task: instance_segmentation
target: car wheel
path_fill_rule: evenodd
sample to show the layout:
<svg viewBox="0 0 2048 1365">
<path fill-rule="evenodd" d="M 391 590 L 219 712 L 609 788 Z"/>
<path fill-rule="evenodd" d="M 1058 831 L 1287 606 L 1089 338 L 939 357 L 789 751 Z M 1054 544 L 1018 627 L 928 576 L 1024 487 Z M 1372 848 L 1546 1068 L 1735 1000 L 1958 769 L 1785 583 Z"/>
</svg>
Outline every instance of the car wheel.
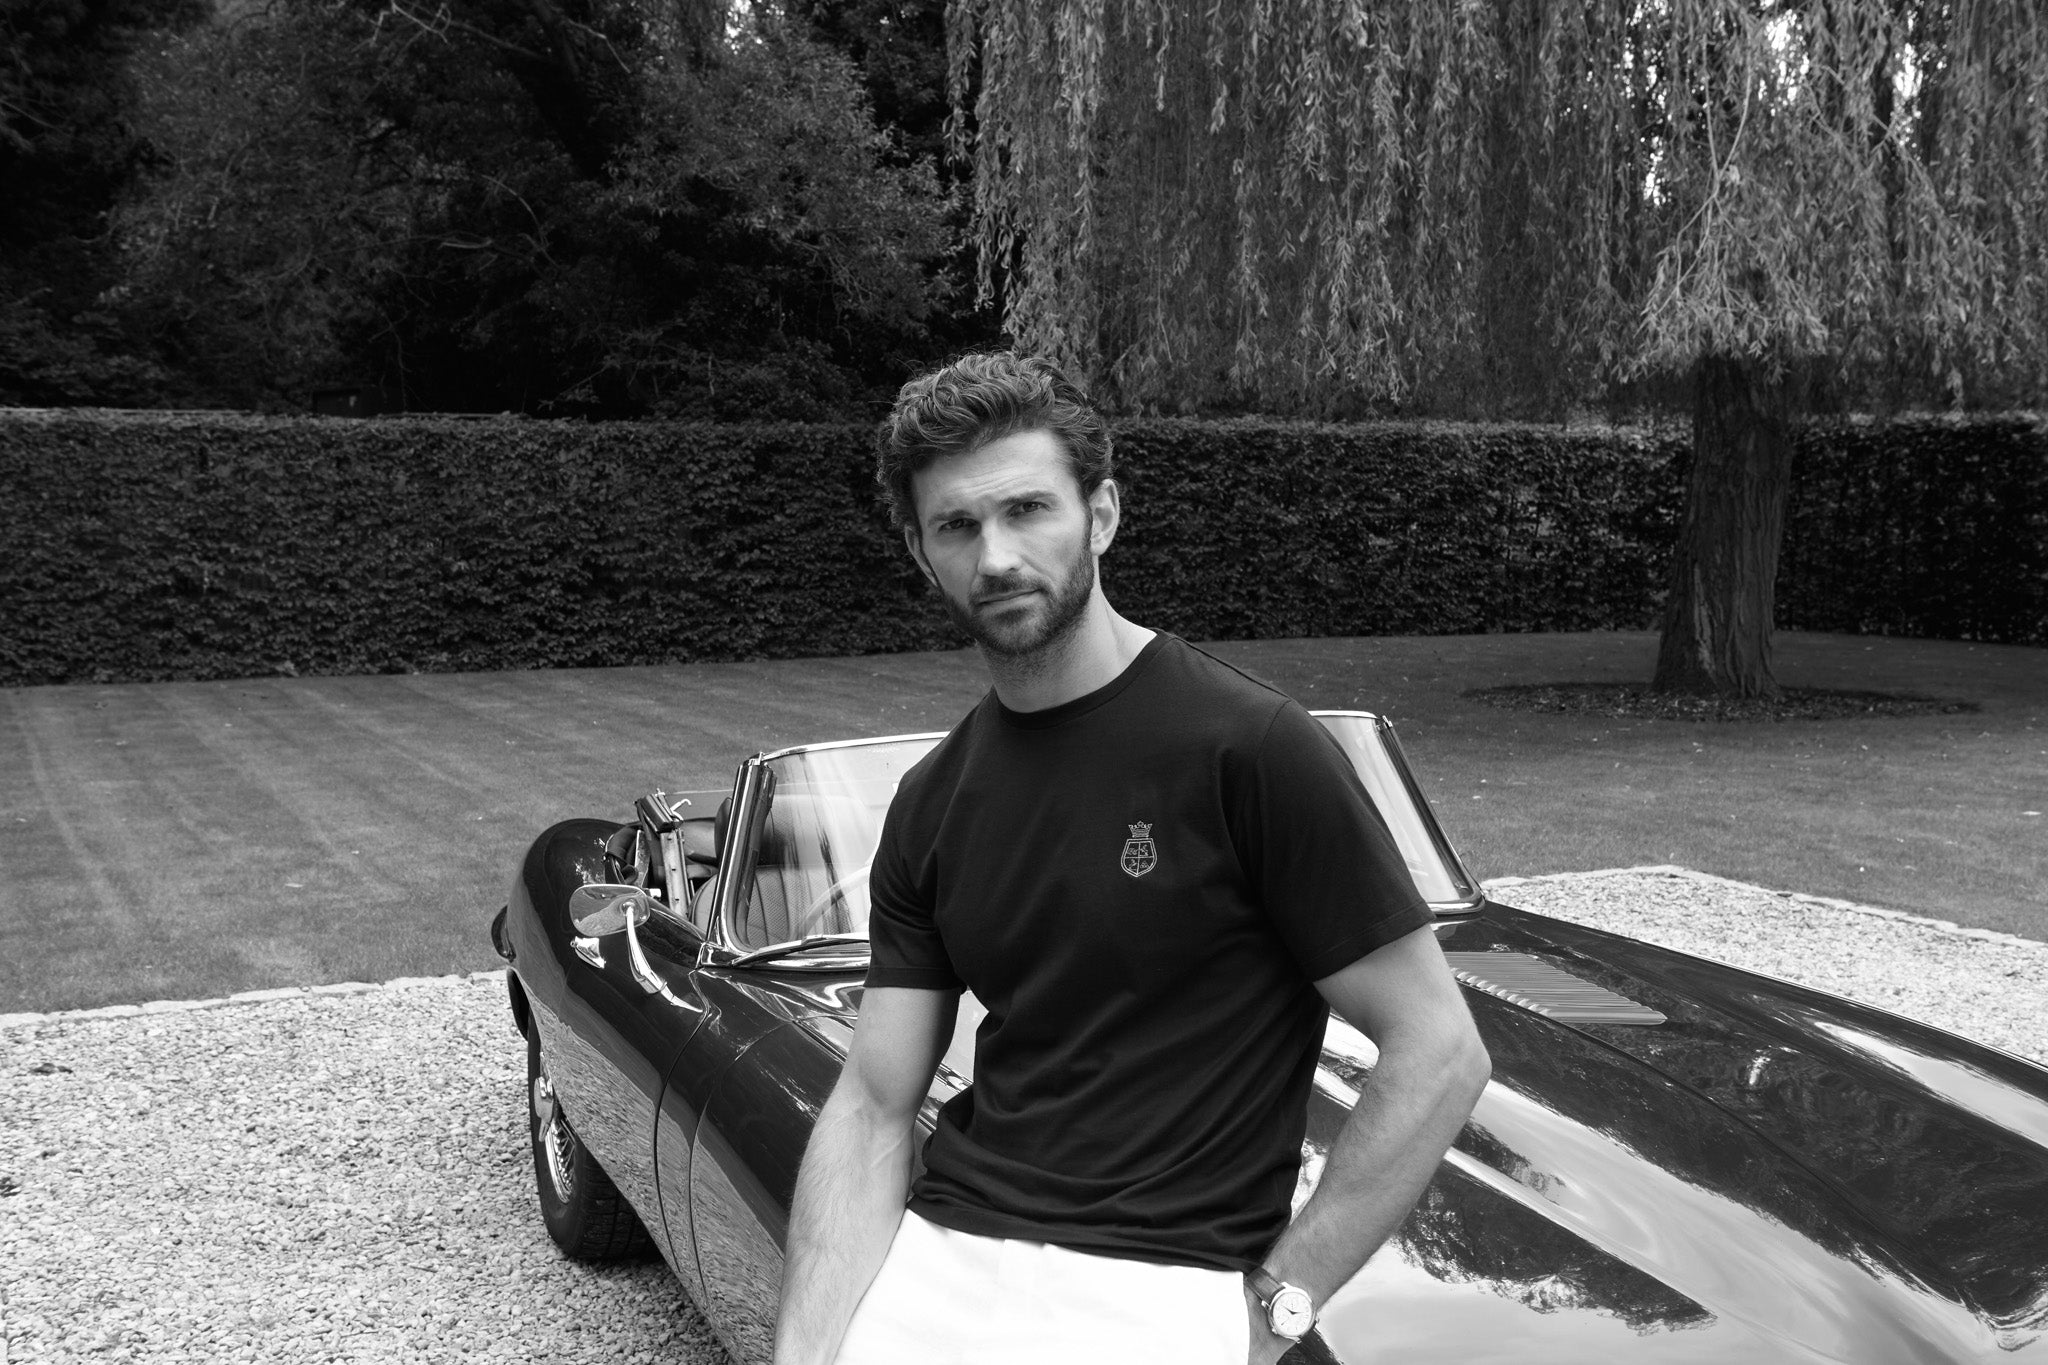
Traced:
<svg viewBox="0 0 2048 1365">
<path fill-rule="evenodd" d="M 553 1241 L 568 1255 L 577 1259 L 603 1261 L 644 1254 L 652 1248 L 649 1238 L 633 1209 L 571 1129 L 548 1076 L 540 1047 L 537 1027 L 529 1027 L 528 1050 L 529 1135 L 542 1218 Z"/>
</svg>

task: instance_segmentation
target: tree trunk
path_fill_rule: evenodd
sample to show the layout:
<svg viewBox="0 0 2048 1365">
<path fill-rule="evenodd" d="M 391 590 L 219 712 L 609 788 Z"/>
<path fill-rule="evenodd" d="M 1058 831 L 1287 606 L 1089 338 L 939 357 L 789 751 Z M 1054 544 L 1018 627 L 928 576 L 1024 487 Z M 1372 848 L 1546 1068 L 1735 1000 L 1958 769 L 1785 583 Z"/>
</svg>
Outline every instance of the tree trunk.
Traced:
<svg viewBox="0 0 2048 1365">
<path fill-rule="evenodd" d="M 1792 404 L 1787 380 L 1770 377 L 1762 361 L 1717 355 L 1699 360 L 1694 373 L 1693 457 L 1682 524 L 1674 555 L 1653 690 L 1751 697 L 1778 695 L 1770 660 L 1775 586 L 1790 481 Z"/>
</svg>

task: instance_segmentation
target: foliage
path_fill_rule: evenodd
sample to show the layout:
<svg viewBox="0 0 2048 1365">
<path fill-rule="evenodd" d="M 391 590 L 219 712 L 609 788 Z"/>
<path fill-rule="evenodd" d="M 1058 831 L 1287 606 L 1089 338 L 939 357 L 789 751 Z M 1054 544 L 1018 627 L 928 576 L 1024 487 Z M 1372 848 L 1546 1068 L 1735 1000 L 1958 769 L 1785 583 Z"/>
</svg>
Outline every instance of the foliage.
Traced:
<svg viewBox="0 0 2048 1365">
<path fill-rule="evenodd" d="M 302 0 L 222 20 L 164 43 L 141 64 L 142 124 L 160 150 L 156 169 L 123 206 L 118 227 L 130 280 L 126 311 L 184 380 L 186 400 L 297 407 L 319 381 L 378 385 L 415 408 L 816 417 L 865 411 L 905 362 L 929 350 L 927 315 L 949 287 L 940 269 L 947 201 L 927 160 L 908 158 L 875 126 L 851 61 L 764 6 L 743 23 L 720 6 L 651 11 L 609 0 L 539 0 L 516 9 L 470 0 L 430 8 L 403 0 Z"/>
<path fill-rule="evenodd" d="M 376 295 L 395 286 L 394 265 L 413 228 L 414 177 L 385 144 L 389 128 L 364 107 L 370 81 L 346 19 L 320 8 L 280 8 L 161 37 L 134 61 L 139 123 L 149 131 L 153 168 L 116 217 L 125 268 L 125 311 L 182 381 L 184 401 L 285 407 L 323 379 L 349 374 L 348 338 L 374 325 Z"/>
<path fill-rule="evenodd" d="M 24 295 L 0 301 L 0 404 L 41 405 L 94 404 L 145 405 L 162 391 L 164 377 L 158 365 L 130 353 L 131 339 L 123 327 L 102 310 L 92 309 L 66 317 L 47 307 L 47 290 L 33 289 Z"/>
<path fill-rule="evenodd" d="M 0 419 L 0 493 L 19 518 L 16 552 L 0 572 L 0 677 L 13 681 L 236 676 L 280 670 L 331 673 L 606 665 L 667 660 L 844 653 L 939 644 L 944 622 L 922 606 L 923 583 L 874 508 L 865 467 L 866 431 L 836 426 L 713 426 L 428 419 L 345 421 L 83 414 L 20 414 Z"/>
<path fill-rule="evenodd" d="M 878 126 L 890 136 L 889 161 L 899 165 L 930 164 L 947 201 L 941 222 L 947 248 L 928 270 L 934 277 L 934 307 L 926 322 L 930 358 L 1004 346 L 999 303 L 993 298 L 977 300 L 972 283 L 978 273 L 976 246 L 970 231 L 972 162 L 950 152 L 948 130 L 951 117 L 946 35 L 947 0 L 784 0 L 784 11 L 818 41 L 846 54 L 857 72 Z"/>
<path fill-rule="evenodd" d="M 0 683 L 575 666 L 884 652 L 958 644 L 876 505 L 865 426 L 420 420 L 349 422 L 210 415 L 0 414 L 0 498 L 15 511 L 12 553 L 0 571 Z M 1194 638 L 1641 628 L 1652 619 L 1683 480 L 1684 434 L 1677 429 L 1151 420 L 1116 427 L 1127 520 L 1104 571 L 1120 610 Z M 1845 423 L 1813 427 L 1799 457 L 1813 475 L 1791 513 L 1786 598 L 1789 624 L 2048 643 L 2048 435 L 2037 421 L 1932 419 L 1891 426 Z"/>
<path fill-rule="evenodd" d="M 857 72 L 878 126 L 889 132 L 904 165 L 922 161 L 945 168 L 945 126 L 949 112 L 945 47 L 945 0 L 787 0 L 786 12 L 816 39 L 844 53 Z"/>
<path fill-rule="evenodd" d="M 1668 475 L 1677 437 L 1672 431 L 1394 422 L 1342 426 L 1243 419 L 1215 422 L 1168 419 L 1124 423 L 1116 429 L 1121 482 L 1127 490 L 1124 526 L 1104 574 L 1121 611 L 1196 639 L 1582 629 L 1642 626 L 1655 608 L 1657 563 L 1676 510 Z"/>
<path fill-rule="evenodd" d="M 1797 446 L 1799 481 L 1791 502 L 1781 571 L 1780 620 L 1801 629 L 1989 641 L 2048 646 L 2048 418 L 2010 415 L 1984 418 L 1920 417 L 1880 423 L 1842 418 L 1812 425 Z"/>
<path fill-rule="evenodd" d="M 955 100 L 974 92 L 977 231 L 986 287 L 1008 280 L 1007 323 L 1022 342 L 1094 378 L 1129 409 L 1250 406 L 1273 412 L 1331 412 L 1396 403 L 1560 409 L 1610 381 L 1685 370 L 1705 355 L 1751 356 L 1828 374 L 1851 390 L 1980 399 L 2048 389 L 2048 81 L 2048 13 L 2034 0 L 1987 0 L 1955 7 L 1872 0 L 1694 0 L 1474 6 L 1452 0 L 1221 6 L 1127 0 L 960 0 L 953 9 Z"/>
<path fill-rule="evenodd" d="M 853 70 L 845 58 L 785 28 L 770 27 L 732 50 L 718 66 L 696 73 L 671 69 L 649 82 L 646 126 L 616 166 L 614 182 L 593 206 L 597 216 L 623 223 L 668 270 L 642 269 L 633 283 L 640 299 L 652 291 L 661 306 L 602 357 L 606 372 L 661 395 L 647 406 L 670 415 L 700 410 L 740 416 L 776 411 L 776 392 L 738 392 L 726 403 L 670 399 L 724 349 L 765 359 L 791 349 L 788 333 L 808 338 L 820 352 L 856 333 L 901 365 L 932 305 L 932 281 L 923 268 L 943 248 L 939 218 L 945 202 L 928 161 L 888 167 L 891 144 L 868 120 Z M 810 417 L 846 409 L 844 398 L 824 394 Z M 748 267 L 714 277 L 725 253 Z M 852 370 L 852 357 L 841 351 L 837 363 Z"/>
<path fill-rule="evenodd" d="M 0 0 L 0 199 L 0 403 L 148 401 L 160 377 L 104 305 L 104 293 L 117 282 L 107 247 L 107 212 L 150 149 L 131 126 L 132 88 L 124 69 L 127 56 L 147 30 L 186 23 L 197 16 L 195 0 Z"/>
</svg>

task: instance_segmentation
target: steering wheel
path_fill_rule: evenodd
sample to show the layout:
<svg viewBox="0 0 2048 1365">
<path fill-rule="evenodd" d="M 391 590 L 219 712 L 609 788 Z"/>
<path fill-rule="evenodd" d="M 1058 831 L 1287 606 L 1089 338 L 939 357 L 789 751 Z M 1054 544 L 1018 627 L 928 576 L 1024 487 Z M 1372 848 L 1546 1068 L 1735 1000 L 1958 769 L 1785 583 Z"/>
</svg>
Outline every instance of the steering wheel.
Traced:
<svg viewBox="0 0 2048 1365">
<path fill-rule="evenodd" d="M 799 938 L 821 931 L 820 924 L 830 913 L 845 906 L 848 892 L 868 882 L 872 864 L 868 862 L 833 882 L 809 903 L 800 914 L 792 918 L 791 936 Z"/>
</svg>

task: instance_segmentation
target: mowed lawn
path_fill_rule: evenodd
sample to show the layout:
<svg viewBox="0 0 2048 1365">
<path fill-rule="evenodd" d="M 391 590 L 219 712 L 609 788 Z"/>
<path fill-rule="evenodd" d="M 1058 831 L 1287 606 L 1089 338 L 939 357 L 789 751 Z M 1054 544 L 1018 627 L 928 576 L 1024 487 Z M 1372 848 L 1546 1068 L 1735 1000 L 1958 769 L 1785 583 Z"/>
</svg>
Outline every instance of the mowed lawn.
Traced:
<svg viewBox="0 0 2048 1365">
<path fill-rule="evenodd" d="M 215 995 L 242 989 L 461 971 L 497 965 L 484 935 L 526 843 L 547 824 L 577 814 L 622 818 L 642 791 L 721 786 L 747 752 L 811 740 L 945 728 L 979 697 L 986 680 L 971 650 L 898 656 L 519 673 L 375 676 L 0 690 L 0 1012 Z M 1371 709 L 1391 715 L 1449 832 L 1480 877 L 1667 863 L 2048 940 L 2048 650 L 1790 633 L 1779 636 L 1779 674 L 1786 684 L 1919 692 L 1977 703 L 1977 713 L 1819 722 L 1718 724 L 1573 718 L 1498 710 L 1461 694 L 1492 684 L 1646 679 L 1656 643 L 1647 632 L 1229 642 L 1210 647 L 1314 706 Z"/>
</svg>

